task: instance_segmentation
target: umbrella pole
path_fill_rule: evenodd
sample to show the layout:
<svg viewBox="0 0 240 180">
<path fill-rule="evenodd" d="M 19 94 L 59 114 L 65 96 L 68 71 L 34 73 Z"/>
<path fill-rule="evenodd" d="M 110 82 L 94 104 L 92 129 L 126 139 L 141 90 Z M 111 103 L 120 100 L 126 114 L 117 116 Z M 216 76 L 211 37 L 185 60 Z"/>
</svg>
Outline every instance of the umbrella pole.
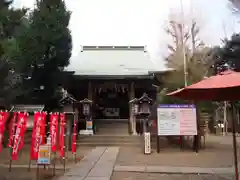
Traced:
<svg viewBox="0 0 240 180">
<path fill-rule="evenodd" d="M 224 115 L 223 128 L 222 127 L 223 131 L 223 135 L 224 137 L 227 133 L 227 103 L 228 102 L 224 101 Z"/>
<path fill-rule="evenodd" d="M 235 121 L 235 113 L 234 108 L 235 110 L 234 102 L 232 102 L 232 131 L 233 143 L 233 147 L 234 161 L 235 175 L 235 179 L 238 180 L 239 180 L 238 167 L 237 150 L 236 135 L 236 131 L 235 127 L 236 129 L 235 124 L 236 126 Z"/>
</svg>

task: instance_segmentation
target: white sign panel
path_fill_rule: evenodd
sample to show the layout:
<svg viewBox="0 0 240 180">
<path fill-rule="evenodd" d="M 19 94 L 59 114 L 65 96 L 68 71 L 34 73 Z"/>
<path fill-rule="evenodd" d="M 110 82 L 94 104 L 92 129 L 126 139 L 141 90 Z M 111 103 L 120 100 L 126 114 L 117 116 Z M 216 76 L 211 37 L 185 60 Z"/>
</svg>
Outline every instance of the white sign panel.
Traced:
<svg viewBox="0 0 240 180">
<path fill-rule="evenodd" d="M 149 132 L 145 132 L 144 135 L 144 153 L 146 154 L 150 154 L 151 152 L 151 137 Z"/>
<path fill-rule="evenodd" d="M 158 135 L 165 135 L 163 136 L 172 135 L 187 135 L 185 136 L 192 135 L 197 135 L 196 110 L 195 106 L 193 105 L 184 105 L 166 104 L 162 104 L 160 105 L 159 105 L 157 110 L 158 122 Z"/>
<path fill-rule="evenodd" d="M 50 164 L 51 157 L 50 154 L 50 145 L 40 145 L 39 148 L 38 159 L 37 164 L 48 165 Z"/>
</svg>

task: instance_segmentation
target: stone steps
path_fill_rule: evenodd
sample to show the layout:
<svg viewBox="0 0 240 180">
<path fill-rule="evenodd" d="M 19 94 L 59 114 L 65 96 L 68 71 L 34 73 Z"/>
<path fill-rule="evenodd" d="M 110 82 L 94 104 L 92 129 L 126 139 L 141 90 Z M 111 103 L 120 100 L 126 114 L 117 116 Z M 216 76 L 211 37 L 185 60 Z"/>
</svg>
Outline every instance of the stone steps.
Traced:
<svg viewBox="0 0 240 180">
<path fill-rule="evenodd" d="M 99 134 L 117 134 L 128 135 L 128 122 L 124 121 L 112 121 L 114 122 L 108 121 L 98 121 L 100 122 L 96 122 L 96 133 Z"/>
<path fill-rule="evenodd" d="M 141 136 L 120 135 L 116 135 L 110 134 L 108 135 L 107 134 L 103 135 L 99 135 L 87 136 L 83 136 L 81 135 L 78 139 L 78 141 L 77 141 L 80 146 L 136 146 L 138 147 L 143 145 L 143 137 Z"/>
<path fill-rule="evenodd" d="M 140 143 L 120 143 L 106 142 L 102 143 L 104 142 L 98 142 L 94 143 L 90 142 L 84 142 L 80 143 L 76 143 L 80 146 L 89 147 L 96 147 L 100 146 L 98 147 L 102 146 L 111 147 L 109 146 L 113 147 L 111 146 L 115 147 L 113 146 L 120 147 L 143 147 L 143 142 L 142 144 Z"/>
</svg>

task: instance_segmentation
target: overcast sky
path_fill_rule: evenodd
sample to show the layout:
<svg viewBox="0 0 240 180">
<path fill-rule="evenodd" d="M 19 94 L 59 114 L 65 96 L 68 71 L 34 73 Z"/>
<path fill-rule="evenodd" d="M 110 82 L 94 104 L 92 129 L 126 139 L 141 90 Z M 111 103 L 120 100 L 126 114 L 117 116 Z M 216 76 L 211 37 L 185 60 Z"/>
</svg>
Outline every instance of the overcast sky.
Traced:
<svg viewBox="0 0 240 180">
<path fill-rule="evenodd" d="M 147 45 L 152 57 L 161 60 L 166 51 L 166 43 L 167 39 L 164 30 L 170 12 L 171 13 L 180 12 L 180 0 L 65 0 L 66 4 L 69 10 L 72 11 L 70 26 L 72 32 L 73 42 L 73 59 L 79 53 L 81 45 Z M 230 11 L 228 5 L 227 0 L 183 0 L 185 15 L 185 19 L 189 19 L 190 16 L 198 17 L 197 18 L 202 28 L 201 35 L 206 44 L 214 45 L 222 43 L 220 39 L 226 35 L 229 36 L 234 32 L 240 30 L 238 23 Z M 14 0 L 15 7 L 21 7 L 23 6 L 33 8 L 35 0 Z"/>
</svg>

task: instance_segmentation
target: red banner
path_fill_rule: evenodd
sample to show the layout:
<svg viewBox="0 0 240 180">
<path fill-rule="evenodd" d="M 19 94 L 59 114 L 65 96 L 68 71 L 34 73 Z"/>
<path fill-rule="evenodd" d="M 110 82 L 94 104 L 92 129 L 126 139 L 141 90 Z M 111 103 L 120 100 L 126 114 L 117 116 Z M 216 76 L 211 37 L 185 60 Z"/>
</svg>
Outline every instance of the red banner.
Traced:
<svg viewBox="0 0 240 180">
<path fill-rule="evenodd" d="M 62 113 L 60 115 L 60 127 L 59 142 L 59 149 L 60 157 L 63 157 L 61 158 L 65 157 L 65 140 L 64 142 L 65 134 L 65 115 L 66 114 Z"/>
<path fill-rule="evenodd" d="M 46 135 L 46 115 L 48 115 L 44 112 L 42 112 L 42 116 L 41 127 L 40 135 L 41 133 L 41 145 L 46 144 L 46 137 L 45 139 Z"/>
<path fill-rule="evenodd" d="M 18 153 L 20 149 L 21 143 L 23 141 L 24 133 L 26 128 L 27 118 L 27 113 L 19 113 L 18 115 L 18 119 L 15 135 L 13 146 L 12 155 L 12 160 L 17 160 L 18 158 Z"/>
<path fill-rule="evenodd" d="M 2 145 L 4 137 L 5 126 L 7 119 L 9 115 L 9 113 L 7 112 L 0 112 L 0 151 L 2 151 Z"/>
<path fill-rule="evenodd" d="M 24 122 L 22 129 L 23 129 L 23 135 L 20 141 L 19 151 L 21 151 L 24 145 L 24 137 L 25 139 L 24 135 L 27 128 L 27 120 L 28 114 L 26 113 L 25 112 L 26 118 L 25 124 Z"/>
<path fill-rule="evenodd" d="M 13 116 L 10 122 L 8 127 L 9 131 L 9 138 L 8 147 L 12 148 L 13 144 L 14 137 L 16 126 L 17 113 L 15 111 L 13 115 Z"/>
<path fill-rule="evenodd" d="M 50 128 L 51 144 L 51 150 L 52 152 L 56 152 L 57 148 L 57 144 L 58 128 L 58 114 L 56 113 L 52 114 L 50 116 Z"/>
<path fill-rule="evenodd" d="M 45 130 L 45 120 L 46 114 L 44 113 L 39 112 L 35 112 L 34 117 L 34 125 L 32 135 L 31 148 L 30 152 L 30 156 L 31 160 L 37 160 L 38 158 L 39 147 L 42 143 L 44 139 L 43 130 Z"/>
<path fill-rule="evenodd" d="M 76 144 L 77 130 L 77 124 L 75 118 L 74 120 L 74 124 L 72 138 L 72 153 L 76 153 Z"/>
</svg>

